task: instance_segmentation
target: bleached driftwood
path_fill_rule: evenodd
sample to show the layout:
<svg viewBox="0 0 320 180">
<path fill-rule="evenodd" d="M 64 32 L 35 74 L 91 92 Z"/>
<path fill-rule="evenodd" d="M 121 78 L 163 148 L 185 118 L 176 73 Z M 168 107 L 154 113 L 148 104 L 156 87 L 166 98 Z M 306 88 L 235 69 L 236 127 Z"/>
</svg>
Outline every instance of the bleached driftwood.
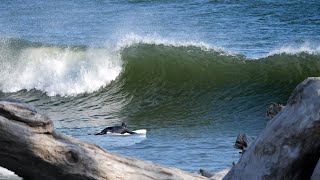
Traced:
<svg viewBox="0 0 320 180">
<path fill-rule="evenodd" d="M 36 112 L 36 110 L 18 102 L 0 101 L 0 166 L 4 167 L 14 172 L 25 179 L 40 180 L 55 180 L 53 179 L 80 180 L 94 179 L 101 180 L 115 180 L 128 179 L 132 180 L 139 179 L 203 179 L 203 177 L 189 173 L 173 168 L 165 167 L 148 162 L 132 158 L 124 157 L 108 152 L 93 144 L 85 143 L 57 132 L 54 130 L 52 121 L 48 118 Z"/>
<path fill-rule="evenodd" d="M 313 173 L 320 156 L 320 78 L 308 78 L 297 86 L 289 99 L 287 104 L 272 121 L 269 121 L 266 128 L 262 132 L 248 148 L 239 161 L 229 172 L 223 179 L 244 179 L 248 180 L 253 179 L 288 179 L 292 180 L 297 179 L 309 179 Z"/>
</svg>

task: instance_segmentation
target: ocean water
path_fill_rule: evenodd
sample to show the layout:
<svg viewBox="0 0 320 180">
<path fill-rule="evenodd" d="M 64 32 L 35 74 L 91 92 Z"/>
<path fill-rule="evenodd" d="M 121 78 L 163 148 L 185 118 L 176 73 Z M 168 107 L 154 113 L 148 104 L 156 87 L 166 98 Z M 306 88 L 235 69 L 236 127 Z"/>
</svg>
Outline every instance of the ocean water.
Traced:
<svg viewBox="0 0 320 180">
<path fill-rule="evenodd" d="M 299 0 L 286 1 L 266 0 L 249 1 L 213 0 L 173 1 L 161 0 L 70 0 L 66 1 L 28 0 L 1 0 L 0 8 L 0 98 L 13 98 L 25 101 L 37 107 L 40 112 L 47 115 L 53 120 L 56 130 L 85 141 L 93 142 L 110 151 L 126 156 L 134 157 L 196 173 L 201 168 L 216 172 L 221 172 L 231 167 L 232 163 L 240 158 L 237 150 L 233 149 L 233 144 L 238 133 L 246 133 L 251 136 L 257 136 L 267 123 L 265 112 L 267 107 L 272 101 L 285 104 L 294 87 L 308 76 L 320 76 L 320 1 L 314 0 L 305 1 Z M 93 136 L 88 134 L 98 132 L 108 126 L 120 124 L 124 120 L 132 130 L 147 129 L 147 135 L 119 136 Z"/>
</svg>

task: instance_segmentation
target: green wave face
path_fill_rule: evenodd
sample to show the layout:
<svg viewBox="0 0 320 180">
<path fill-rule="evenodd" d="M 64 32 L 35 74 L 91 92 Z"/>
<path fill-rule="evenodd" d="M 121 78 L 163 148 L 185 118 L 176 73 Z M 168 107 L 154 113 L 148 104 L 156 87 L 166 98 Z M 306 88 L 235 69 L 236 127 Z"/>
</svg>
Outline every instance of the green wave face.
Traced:
<svg viewBox="0 0 320 180">
<path fill-rule="evenodd" d="M 164 120 L 168 123 L 172 121 L 177 122 L 176 119 L 192 119 L 196 122 L 214 117 L 221 117 L 231 112 L 237 114 L 242 112 L 259 114 L 260 118 L 264 118 L 264 111 L 269 102 L 275 101 L 285 104 L 288 97 L 296 85 L 307 77 L 320 75 L 320 56 L 317 54 L 312 54 L 305 52 L 301 52 L 297 54 L 276 54 L 262 58 L 253 60 L 240 55 L 234 55 L 219 51 L 192 46 L 179 47 L 149 44 L 136 44 L 122 50 L 121 56 L 124 63 L 122 72 L 115 81 L 111 85 L 116 86 L 120 93 L 126 97 L 128 102 L 122 112 L 123 114 L 127 114 L 136 121 L 145 117 L 153 119 L 155 123 L 162 124 Z M 167 119 L 163 120 L 164 115 Z"/>
<path fill-rule="evenodd" d="M 197 47 L 192 46 L 182 47 L 177 47 L 161 45 L 138 44 L 124 49 L 121 53 L 124 64 L 123 72 L 118 79 L 123 86 L 123 90 L 138 96 L 148 94 L 147 91 L 166 91 L 174 93 L 180 92 L 188 92 L 196 89 L 210 91 L 213 89 L 229 86 L 245 87 L 254 85 L 265 86 L 276 86 L 280 84 L 295 84 L 310 76 L 320 76 L 320 56 L 315 54 L 302 53 L 290 55 L 288 54 L 277 54 L 256 60 L 248 59 L 240 55 L 233 55 L 222 52 L 211 50 L 207 50 Z"/>
</svg>

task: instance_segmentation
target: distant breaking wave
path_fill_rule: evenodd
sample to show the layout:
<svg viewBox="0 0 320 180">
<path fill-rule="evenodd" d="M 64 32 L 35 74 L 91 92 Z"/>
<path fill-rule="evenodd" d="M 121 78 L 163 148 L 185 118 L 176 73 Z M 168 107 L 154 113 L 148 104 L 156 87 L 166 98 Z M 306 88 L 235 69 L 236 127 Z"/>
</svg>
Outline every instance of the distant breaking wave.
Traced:
<svg viewBox="0 0 320 180">
<path fill-rule="evenodd" d="M 239 54 L 228 52 L 220 48 L 214 47 L 202 42 L 193 42 L 173 41 L 154 36 L 146 37 L 130 34 L 114 44 L 108 45 L 103 48 L 92 48 L 85 46 L 76 46 L 50 45 L 38 43 L 34 43 L 19 39 L 0 39 L 0 91 L 5 92 L 16 92 L 22 90 L 39 90 L 50 96 L 73 96 L 85 93 L 91 93 L 106 87 L 115 88 L 119 91 L 139 95 L 153 96 L 160 91 L 167 91 L 173 93 L 189 91 L 196 87 L 203 90 L 209 90 L 220 86 L 231 85 L 265 84 L 284 83 L 288 82 L 293 83 L 299 82 L 309 76 L 320 76 L 320 46 L 303 45 L 299 47 L 286 46 L 270 52 L 268 56 L 253 60 Z"/>
<path fill-rule="evenodd" d="M 0 61 L 1 65 L 0 76 L 0 89 L 4 92 L 15 92 L 23 89 L 28 90 L 34 89 L 42 91 L 46 93 L 50 96 L 58 95 L 67 96 L 93 92 L 105 86 L 117 77 L 121 71 L 122 63 L 118 53 L 112 51 L 112 49 L 103 48 L 103 49 L 83 47 L 68 47 L 38 44 L 21 40 L 11 39 L 6 39 L 1 41 L 0 48 Z"/>
</svg>

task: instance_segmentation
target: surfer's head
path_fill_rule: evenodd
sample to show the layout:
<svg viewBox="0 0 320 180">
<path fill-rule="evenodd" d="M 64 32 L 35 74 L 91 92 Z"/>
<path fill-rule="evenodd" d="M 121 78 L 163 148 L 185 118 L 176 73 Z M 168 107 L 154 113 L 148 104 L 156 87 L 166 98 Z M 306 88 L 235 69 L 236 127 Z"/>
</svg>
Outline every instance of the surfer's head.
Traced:
<svg viewBox="0 0 320 180">
<path fill-rule="evenodd" d="M 126 122 L 122 122 L 121 126 L 127 128 L 127 123 Z"/>
</svg>

